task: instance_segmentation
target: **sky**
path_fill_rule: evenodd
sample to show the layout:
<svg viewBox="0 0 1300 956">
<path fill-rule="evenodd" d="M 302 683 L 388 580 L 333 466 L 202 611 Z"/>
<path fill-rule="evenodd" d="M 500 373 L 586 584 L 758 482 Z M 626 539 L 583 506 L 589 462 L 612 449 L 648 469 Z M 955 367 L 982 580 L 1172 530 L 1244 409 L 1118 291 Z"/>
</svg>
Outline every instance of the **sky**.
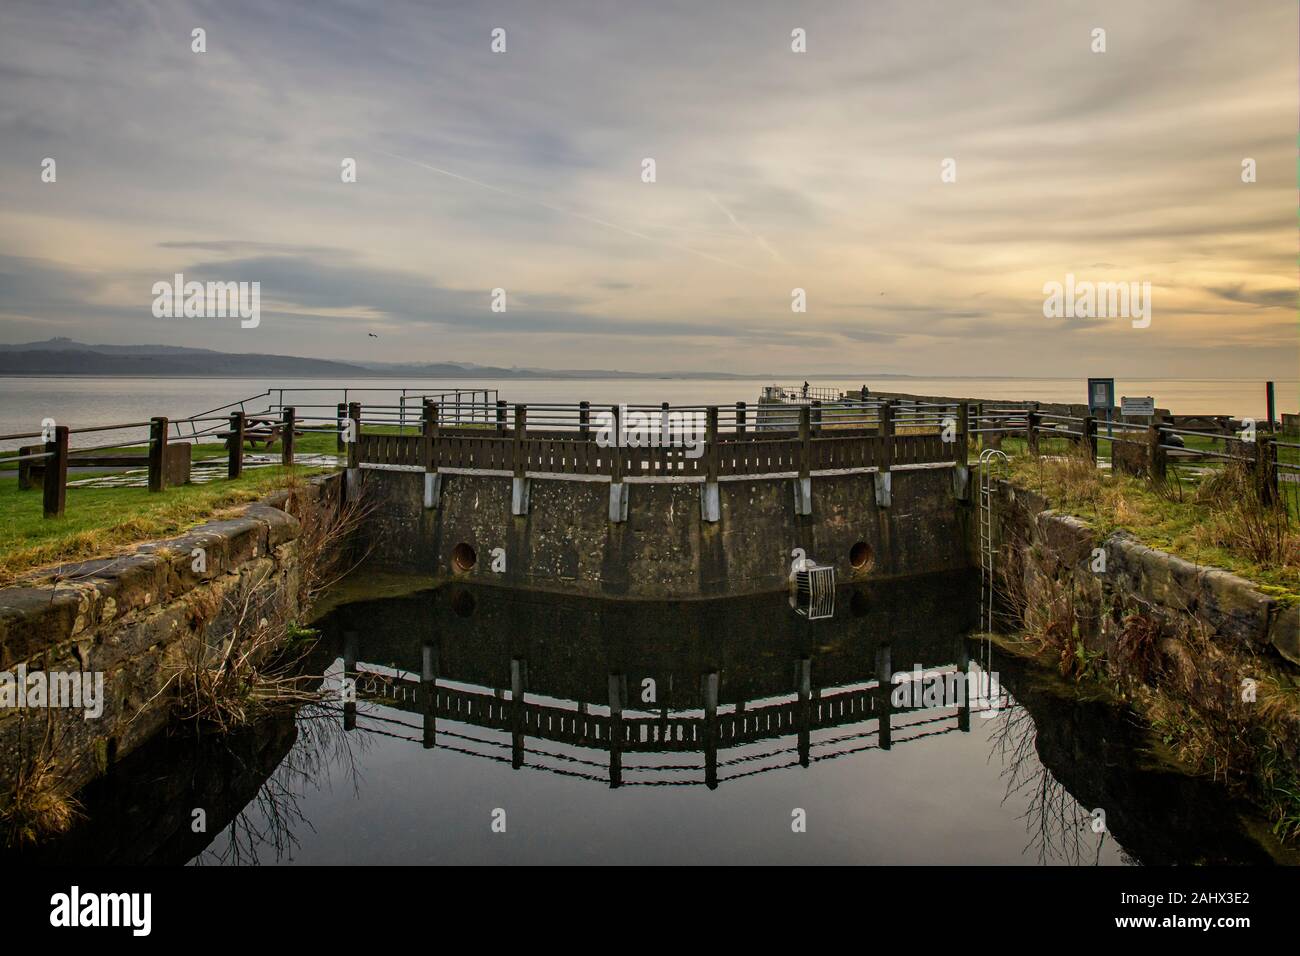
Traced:
<svg viewBox="0 0 1300 956">
<path fill-rule="evenodd" d="M 1280 0 L 882 0 L 791 2 L 336 2 L 5 1 L 0 8 L 0 343 L 64 336 L 91 343 L 146 343 L 370 361 L 460 361 L 509 366 L 691 371 L 974 375 L 1296 378 L 1297 364 L 1297 225 L 1298 5 Z M 155 317 L 153 285 L 179 272 L 188 280 L 260 282 L 261 321 L 252 329 L 229 317 Z M 1150 325 L 1119 315 L 1044 316 L 1045 285 L 1074 282 L 1150 283 Z M 356 182 L 343 182 L 343 160 L 356 160 Z M 205 30 L 205 53 L 192 50 L 194 29 Z M 55 160 L 55 182 L 42 181 L 44 159 Z M 1254 160 L 1255 182 L 1243 182 L 1244 160 Z M 802 288 L 807 311 L 791 309 Z"/>
</svg>

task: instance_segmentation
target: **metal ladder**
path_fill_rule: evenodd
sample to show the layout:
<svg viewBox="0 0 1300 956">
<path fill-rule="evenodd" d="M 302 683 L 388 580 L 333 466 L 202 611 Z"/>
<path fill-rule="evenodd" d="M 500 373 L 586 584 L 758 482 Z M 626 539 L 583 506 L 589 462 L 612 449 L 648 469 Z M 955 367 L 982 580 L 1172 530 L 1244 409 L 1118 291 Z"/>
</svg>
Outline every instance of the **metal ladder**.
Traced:
<svg viewBox="0 0 1300 956">
<path fill-rule="evenodd" d="M 985 631 L 992 632 L 994 570 L 997 551 L 993 530 L 992 511 L 992 490 L 995 480 L 1006 475 L 1007 456 L 1001 450 L 988 448 L 981 452 L 979 458 L 979 494 L 978 505 L 979 553 L 981 576 L 981 625 Z"/>
</svg>

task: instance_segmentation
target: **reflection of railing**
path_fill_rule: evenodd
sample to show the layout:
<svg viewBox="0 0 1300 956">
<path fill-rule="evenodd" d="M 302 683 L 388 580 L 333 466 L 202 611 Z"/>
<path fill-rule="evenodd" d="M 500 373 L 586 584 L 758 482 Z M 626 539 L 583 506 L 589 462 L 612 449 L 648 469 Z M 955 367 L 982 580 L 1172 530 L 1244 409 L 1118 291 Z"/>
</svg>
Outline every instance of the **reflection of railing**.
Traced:
<svg viewBox="0 0 1300 956">
<path fill-rule="evenodd" d="M 512 766 L 540 766 L 526 756 L 547 757 L 567 766 L 542 768 L 622 785 L 709 785 L 778 768 L 760 765 L 729 775 L 718 776 L 727 768 L 753 765 L 783 754 L 797 754 L 797 760 L 781 766 L 804 765 L 865 749 L 890 749 L 894 744 L 952 730 L 969 731 L 970 710 L 1004 703 L 994 685 L 995 699 L 973 702 L 968 698 L 928 705 L 897 706 L 891 701 L 892 684 L 887 680 L 827 691 L 814 691 L 809 680 L 809 661 L 798 661 L 799 690 L 792 699 L 740 704 L 720 713 L 716 701 L 718 674 L 703 675 L 704 710 L 624 713 L 622 677 L 610 676 L 610 705 L 594 711 L 584 702 L 570 706 L 526 700 L 522 687 L 525 665 L 520 661 L 511 662 L 515 685 L 508 698 L 505 691 L 441 684 L 428 672 L 424 681 L 344 663 L 355 684 L 357 699 L 423 716 L 420 725 L 345 707 L 345 725 L 356 726 L 358 718 L 420 731 L 422 736 L 405 739 L 469 753 L 469 742 L 511 752 Z M 607 763 L 527 746 L 528 739 L 576 748 L 608 751 Z M 448 721 L 511 735 L 508 741 L 477 738 L 445 728 Z M 813 733 L 872 722 L 873 728 L 826 739 L 813 739 Z M 967 687 L 970 663 L 960 667 L 931 669 Z M 797 736 L 797 746 L 754 751 L 755 745 Z M 667 762 L 624 764 L 623 754 L 665 757 Z M 680 763 L 681 756 L 702 753 L 704 765 Z M 574 766 L 590 766 L 607 772 L 600 775 L 574 770 Z M 722 749 L 742 750 L 734 758 L 718 759 Z M 882 672 L 889 673 L 887 653 L 876 664 Z M 703 780 L 680 776 L 703 770 Z M 434 657 L 426 654 L 426 668 L 432 672 Z M 403 737 L 389 728 L 366 728 Z M 624 774 L 656 774 L 650 780 Z M 478 754 L 505 761 L 505 754 Z"/>
</svg>

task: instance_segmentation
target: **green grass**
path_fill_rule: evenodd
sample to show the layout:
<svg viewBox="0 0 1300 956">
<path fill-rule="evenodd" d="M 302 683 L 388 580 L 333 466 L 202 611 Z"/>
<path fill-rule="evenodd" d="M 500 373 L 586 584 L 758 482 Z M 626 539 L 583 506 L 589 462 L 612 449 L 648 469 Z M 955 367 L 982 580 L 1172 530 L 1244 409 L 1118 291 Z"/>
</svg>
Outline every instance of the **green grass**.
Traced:
<svg viewBox="0 0 1300 956">
<path fill-rule="evenodd" d="M 1237 539 L 1229 525 L 1240 518 L 1227 513 L 1221 502 L 1198 501 L 1194 485 L 1180 490 L 1172 479 L 1163 494 L 1144 478 L 1098 471 L 1077 459 L 1041 459 L 1022 454 L 1012 457 L 1008 475 L 1015 484 L 1043 493 L 1052 507 L 1085 520 L 1102 538 L 1117 530 L 1126 530 L 1147 545 L 1182 557 L 1195 563 L 1225 568 L 1256 583 L 1273 596 L 1285 602 L 1300 601 L 1300 556 L 1294 547 L 1280 560 L 1263 561 L 1240 547 L 1224 545 Z M 1290 524 L 1292 543 L 1300 532 L 1293 517 Z"/>
<path fill-rule="evenodd" d="M 277 466 L 250 470 L 237 480 L 219 479 L 208 484 L 177 486 L 156 494 L 144 488 L 68 488 L 65 512 L 62 518 L 44 519 L 41 489 L 18 491 L 16 478 L 0 478 L 0 586 L 10 584 L 23 573 L 51 564 L 108 555 L 143 541 L 178 534 L 227 510 L 263 497 L 271 491 L 327 469 L 285 468 Z"/>
</svg>

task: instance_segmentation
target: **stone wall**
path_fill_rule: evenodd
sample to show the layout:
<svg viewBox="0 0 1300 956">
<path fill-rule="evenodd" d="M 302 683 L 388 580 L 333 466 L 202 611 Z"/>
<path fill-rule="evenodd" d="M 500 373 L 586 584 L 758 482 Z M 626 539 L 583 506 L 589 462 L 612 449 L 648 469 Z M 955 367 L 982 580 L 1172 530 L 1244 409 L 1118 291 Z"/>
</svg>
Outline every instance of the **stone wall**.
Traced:
<svg viewBox="0 0 1300 956">
<path fill-rule="evenodd" d="M 1104 538 L 1077 518 L 1051 511 L 1046 498 L 1001 482 L 994 498 L 995 528 L 1003 547 L 1017 551 L 1015 563 L 1001 562 L 1022 576 L 1021 589 L 1032 600 L 1042 600 L 1053 587 L 1065 588 L 1073 595 L 1078 631 L 1090 648 L 1113 656 L 1126 617 L 1139 612 L 1152 616 L 1174 631 L 1195 627 L 1225 650 L 1276 656 L 1300 664 L 1300 608 L 1266 594 L 1249 581 L 1224 570 L 1197 564 L 1144 545 L 1127 532 L 1117 531 Z M 1101 549 L 1105 571 L 1094 570 L 1094 549 Z"/>
<path fill-rule="evenodd" d="M 669 599 L 729 596 L 786 590 L 793 548 L 801 548 L 818 563 L 835 565 L 839 581 L 949 571 L 969 567 L 970 506 L 959 499 L 952 466 L 892 471 L 889 505 L 877 505 L 876 474 L 866 473 L 813 476 L 811 515 L 796 515 L 793 478 L 767 478 L 719 482 L 719 521 L 702 521 L 700 483 L 629 482 L 627 521 L 611 522 L 608 482 L 530 478 L 528 514 L 512 515 L 512 480 L 505 476 L 443 474 L 437 507 L 425 508 L 423 473 L 367 469 L 360 473 L 368 503 L 375 509 L 367 521 L 367 546 L 374 566 L 446 579 L 461 577 L 493 584 L 592 596 Z M 474 566 L 458 568 L 452 558 L 459 544 L 473 550 Z"/>
<path fill-rule="evenodd" d="M 166 726 L 172 695 L 163 689 L 178 663 L 203 645 L 218 646 L 228 636 L 234 616 L 250 594 L 255 605 L 281 609 L 290 619 L 298 615 L 296 542 L 301 530 L 298 519 L 284 510 L 288 493 L 282 492 L 247 507 L 239 517 L 204 524 L 177 538 L 145 544 L 127 554 L 60 566 L 22 586 L 0 589 L 0 671 L 103 674 L 102 714 L 93 718 L 73 709 L 0 707 L 0 804 L 7 802 L 18 768 L 42 745 L 57 753 L 68 781 L 78 788 Z M 341 484 L 334 475 L 308 483 L 305 493 L 329 507 L 336 502 Z M 194 550 L 202 548 L 205 566 L 197 571 Z"/>
</svg>

